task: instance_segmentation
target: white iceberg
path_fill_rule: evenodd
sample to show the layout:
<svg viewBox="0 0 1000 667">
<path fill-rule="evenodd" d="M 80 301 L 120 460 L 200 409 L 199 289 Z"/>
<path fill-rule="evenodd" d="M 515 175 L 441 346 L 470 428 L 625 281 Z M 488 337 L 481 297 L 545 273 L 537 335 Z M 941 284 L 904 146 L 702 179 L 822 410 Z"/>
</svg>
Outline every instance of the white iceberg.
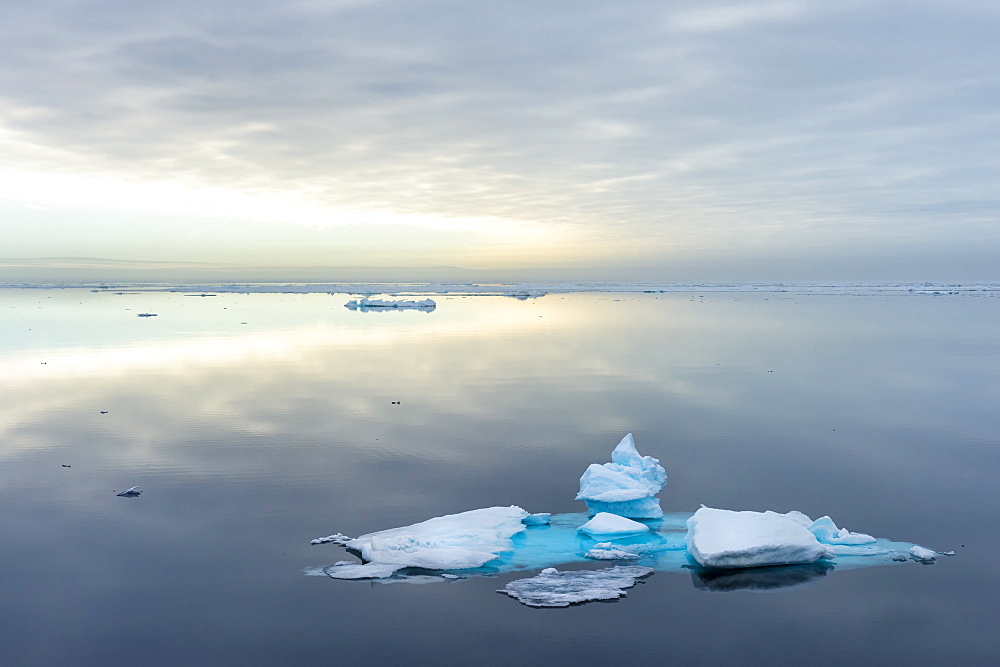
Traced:
<svg viewBox="0 0 1000 667">
<path fill-rule="evenodd" d="M 936 560 L 937 552 L 914 544 L 909 551 L 909 555 L 919 561 L 931 561 Z"/>
<path fill-rule="evenodd" d="M 598 600 L 615 600 L 626 595 L 625 590 L 635 585 L 639 580 L 652 574 L 654 570 L 648 567 L 634 566 L 617 566 L 600 570 L 558 571 L 553 568 L 546 568 L 538 576 L 512 581 L 498 591 L 516 599 L 525 605 L 537 607 L 564 607 L 575 604 Z"/>
<path fill-rule="evenodd" d="M 328 568 L 327 574 L 335 578 L 379 578 L 391 576 L 395 571 L 409 567 L 437 570 L 477 568 L 513 549 L 511 537 L 526 529 L 522 521 L 529 514 L 518 506 L 485 508 L 433 518 L 413 525 L 366 534 L 346 542 L 344 546 L 360 554 L 365 563 L 361 565 Z"/>
<path fill-rule="evenodd" d="M 430 310 L 436 308 L 436 302 L 429 298 L 417 301 L 411 300 L 393 300 L 371 299 L 366 297 L 358 300 L 352 299 L 345 304 L 345 307 L 351 310 L 360 310 L 365 311 L 369 309 L 417 309 Z"/>
<path fill-rule="evenodd" d="M 740 568 L 815 562 L 830 555 L 829 551 L 797 518 L 773 512 L 734 511 L 702 507 L 688 520 L 687 546 L 689 554 L 700 566 L 718 568 Z"/>
<path fill-rule="evenodd" d="M 605 512 L 600 512 L 577 530 L 592 535 L 610 536 L 615 535 L 633 535 L 648 532 L 650 528 L 646 525 L 618 515 Z"/>
<path fill-rule="evenodd" d="M 663 513 L 656 495 L 667 484 L 667 474 L 657 459 L 649 456 L 642 456 L 637 452 L 632 434 L 628 433 L 613 450 L 611 463 L 590 465 L 580 480 L 580 490 L 575 499 L 585 501 L 591 514 L 604 512 L 629 518 L 654 519 L 662 517 Z"/>
</svg>

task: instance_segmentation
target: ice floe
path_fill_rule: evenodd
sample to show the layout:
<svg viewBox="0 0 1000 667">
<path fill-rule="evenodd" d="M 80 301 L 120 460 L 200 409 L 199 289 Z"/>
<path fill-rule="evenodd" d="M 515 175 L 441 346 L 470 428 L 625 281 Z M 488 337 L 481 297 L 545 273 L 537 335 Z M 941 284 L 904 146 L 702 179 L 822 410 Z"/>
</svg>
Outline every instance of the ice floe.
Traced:
<svg viewBox="0 0 1000 667">
<path fill-rule="evenodd" d="M 387 309 L 408 309 L 431 310 L 436 308 L 436 302 L 429 298 L 417 301 L 401 299 L 402 300 L 391 300 L 373 299 L 365 297 L 360 299 L 353 299 L 345 303 L 345 307 L 351 310 L 357 310 L 366 311 L 370 309 L 380 310 Z"/>
<path fill-rule="evenodd" d="M 581 481 L 581 493 L 592 511 L 588 513 L 530 513 L 519 507 L 490 507 L 437 517 L 408 526 L 379 531 L 352 538 L 339 533 L 311 540 L 314 545 L 330 543 L 345 547 L 362 561 L 338 561 L 335 565 L 308 570 L 338 579 L 362 579 L 378 582 L 430 583 L 525 570 L 541 571 L 539 576 L 512 582 L 502 591 L 532 606 L 560 606 L 589 600 L 618 598 L 637 578 L 654 571 L 690 571 L 695 587 L 705 591 L 768 590 L 808 584 L 836 570 L 913 561 L 932 563 L 938 552 L 910 543 L 896 542 L 841 528 L 827 515 L 814 521 L 803 512 L 741 511 L 703 507 L 694 512 L 662 512 L 655 495 L 666 483 L 666 473 L 655 458 L 638 454 L 630 434 L 615 447 L 610 464 L 590 466 Z M 594 510 L 592 503 L 626 503 L 615 507 L 624 511 L 655 507 L 656 516 L 634 520 L 619 513 Z M 596 561 L 630 561 L 636 564 L 601 570 L 558 571 L 555 567 Z"/>
<path fill-rule="evenodd" d="M 510 537 L 526 529 L 521 520 L 529 515 L 526 511 L 516 506 L 484 508 L 430 519 L 414 525 L 371 533 L 343 542 L 343 546 L 358 553 L 365 561 L 365 565 L 333 567 L 328 574 L 335 578 L 380 578 L 390 576 L 397 570 L 409 567 L 436 570 L 465 569 L 479 567 L 499 557 L 500 553 L 514 550 Z"/>
<path fill-rule="evenodd" d="M 629 432 L 612 452 L 612 463 L 590 465 L 580 479 L 580 490 L 575 499 L 585 501 L 592 515 L 603 512 L 634 519 L 655 519 L 664 515 L 656 495 L 667 484 L 667 474 L 656 458 L 640 455 L 636 449 L 633 437 Z"/>
<path fill-rule="evenodd" d="M 599 570 L 559 571 L 549 567 L 536 576 L 509 582 L 500 592 L 516 599 L 523 604 L 535 607 L 562 607 L 591 601 L 614 600 L 626 595 L 625 590 L 634 586 L 641 579 L 654 573 L 652 568 L 640 566 L 616 566 Z"/>
</svg>

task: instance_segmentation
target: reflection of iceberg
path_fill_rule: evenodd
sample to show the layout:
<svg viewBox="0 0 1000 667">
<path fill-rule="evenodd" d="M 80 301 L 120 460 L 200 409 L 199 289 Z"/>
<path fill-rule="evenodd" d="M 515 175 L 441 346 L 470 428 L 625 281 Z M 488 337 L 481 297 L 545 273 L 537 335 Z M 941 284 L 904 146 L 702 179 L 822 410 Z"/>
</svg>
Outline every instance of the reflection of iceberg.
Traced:
<svg viewBox="0 0 1000 667">
<path fill-rule="evenodd" d="M 692 584 L 699 590 L 715 592 L 727 592 L 741 590 L 766 591 L 808 584 L 826 575 L 834 569 L 834 564 L 824 559 L 813 563 L 794 565 L 731 569 L 692 569 Z"/>
<path fill-rule="evenodd" d="M 317 570 L 337 579 L 367 579 L 373 581 L 423 583 L 526 570 L 540 570 L 571 563 L 592 563 L 596 560 L 624 560 L 651 571 L 691 570 L 695 586 L 707 590 L 770 590 L 813 581 L 833 570 L 890 564 L 914 559 L 926 562 L 937 553 L 909 543 L 894 542 L 839 528 L 827 515 L 815 521 L 800 512 L 740 512 L 703 507 L 694 513 L 662 513 L 655 495 L 666 482 L 666 473 L 655 458 L 639 456 L 629 435 L 614 450 L 611 464 L 590 466 L 581 481 L 581 496 L 587 500 L 591 513 L 531 514 L 517 506 L 486 508 L 438 517 L 409 526 L 366 534 L 354 539 L 338 534 L 312 541 L 315 545 L 330 542 L 344 546 L 363 560 L 359 563 L 345 561 Z M 604 575 L 579 575 L 583 584 L 560 572 L 558 579 L 531 578 L 502 591 L 522 599 L 511 590 L 540 591 L 541 599 L 580 601 L 557 597 L 563 584 L 586 598 L 590 578 L 601 582 Z M 618 513 L 595 511 L 595 507 L 610 504 L 629 510 L 655 508 L 656 516 L 631 520 Z"/>
<path fill-rule="evenodd" d="M 655 458 L 641 455 L 637 452 L 632 434 L 626 435 L 613 451 L 611 463 L 590 465 L 580 480 L 580 490 L 576 499 L 585 501 L 592 514 L 604 512 L 635 519 L 653 519 L 661 517 L 663 513 L 655 496 L 666 485 L 667 477 L 664 469 Z"/>
<path fill-rule="evenodd" d="M 417 301 L 409 300 L 391 300 L 371 299 L 366 297 L 358 300 L 351 300 L 346 303 L 345 307 L 351 310 L 361 310 L 363 313 L 370 309 L 376 310 L 393 309 L 399 310 L 406 309 L 432 310 L 436 308 L 436 302 L 429 298 Z"/>
</svg>

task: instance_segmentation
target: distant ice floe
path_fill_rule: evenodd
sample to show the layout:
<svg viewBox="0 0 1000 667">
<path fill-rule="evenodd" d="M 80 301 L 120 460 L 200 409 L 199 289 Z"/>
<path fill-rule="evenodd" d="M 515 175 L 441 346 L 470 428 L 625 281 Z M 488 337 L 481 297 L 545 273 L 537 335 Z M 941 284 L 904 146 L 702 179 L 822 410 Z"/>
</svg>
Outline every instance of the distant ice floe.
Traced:
<svg viewBox="0 0 1000 667">
<path fill-rule="evenodd" d="M 363 312 L 370 310 L 401 310 L 405 309 L 432 310 L 436 308 L 436 302 L 429 298 L 417 301 L 411 300 L 393 300 L 371 299 L 366 297 L 359 299 L 353 299 L 345 303 L 345 307 L 351 310 L 360 310 Z"/>
<path fill-rule="evenodd" d="M 141 495 L 142 491 L 138 490 L 138 486 L 134 486 L 126 490 L 115 494 L 120 497 L 136 497 Z"/>
<path fill-rule="evenodd" d="M 415 524 L 350 538 L 339 533 L 312 540 L 312 544 L 333 543 L 347 548 L 362 562 L 340 561 L 329 567 L 309 569 L 337 579 L 362 579 L 381 582 L 431 583 L 526 570 L 541 570 L 538 576 L 512 581 L 501 591 L 530 606 L 563 606 L 594 600 L 617 599 L 640 578 L 658 571 L 690 571 L 695 588 L 707 591 L 768 590 L 808 584 L 836 570 L 912 561 L 931 563 L 939 553 L 911 543 L 896 542 L 841 528 L 827 515 L 815 520 L 800 512 L 740 511 L 703 507 L 694 512 L 663 513 L 654 495 L 666 483 L 666 474 L 656 458 L 638 455 L 631 433 L 613 450 L 612 463 L 590 466 L 581 480 L 581 495 L 591 509 L 590 513 L 532 514 L 517 506 L 484 508 L 434 518 Z M 559 571 L 553 566 L 597 561 L 629 561 L 629 565 L 600 570 Z M 594 502 L 630 513 L 655 507 L 657 517 L 635 519 L 605 510 L 594 512 Z"/>
</svg>

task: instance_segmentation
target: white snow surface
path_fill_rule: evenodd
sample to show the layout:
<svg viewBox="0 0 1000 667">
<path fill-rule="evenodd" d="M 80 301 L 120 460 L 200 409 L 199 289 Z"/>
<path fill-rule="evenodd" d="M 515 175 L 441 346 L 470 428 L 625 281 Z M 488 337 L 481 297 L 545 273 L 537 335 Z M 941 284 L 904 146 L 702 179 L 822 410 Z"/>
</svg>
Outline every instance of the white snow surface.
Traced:
<svg viewBox="0 0 1000 667">
<path fill-rule="evenodd" d="M 914 545 L 909 552 L 911 556 L 919 560 L 923 560 L 927 561 L 936 559 L 937 552 L 917 545 Z"/>
<path fill-rule="evenodd" d="M 702 507 L 688 521 L 687 541 L 689 554 L 703 567 L 724 568 L 753 567 L 814 562 L 831 554 L 825 545 L 821 544 L 814 534 L 798 520 L 801 512 L 792 517 L 773 512 L 734 511 Z"/>
<path fill-rule="evenodd" d="M 654 573 L 652 568 L 637 566 L 617 566 L 599 570 L 559 571 L 549 567 L 536 576 L 509 582 L 500 592 L 516 599 L 525 605 L 537 607 L 564 607 L 574 604 L 598 600 L 612 600 L 625 596 L 625 590 L 635 585 L 640 579 Z"/>
<path fill-rule="evenodd" d="M 629 432 L 613 450 L 611 463 L 590 465 L 580 479 L 580 490 L 575 499 L 585 501 L 592 514 L 604 512 L 630 518 L 656 519 L 662 517 L 663 513 L 656 495 L 667 484 L 667 474 L 656 458 L 640 455 L 636 449 L 633 437 Z"/>
<path fill-rule="evenodd" d="M 605 512 L 600 512 L 580 527 L 579 531 L 592 535 L 608 536 L 617 535 L 633 535 L 650 531 L 649 527 L 644 524 L 618 515 Z"/>
<path fill-rule="evenodd" d="M 528 516 L 527 512 L 518 506 L 485 508 L 433 518 L 413 525 L 366 534 L 347 542 L 345 546 L 360 553 L 366 563 L 348 570 L 346 565 L 327 573 L 337 578 L 380 577 L 391 576 L 396 570 L 411 567 L 440 570 L 475 568 L 499 557 L 499 554 L 514 549 L 510 537 L 526 529 L 521 520 Z M 342 572 L 356 576 L 338 576 Z"/>
</svg>

